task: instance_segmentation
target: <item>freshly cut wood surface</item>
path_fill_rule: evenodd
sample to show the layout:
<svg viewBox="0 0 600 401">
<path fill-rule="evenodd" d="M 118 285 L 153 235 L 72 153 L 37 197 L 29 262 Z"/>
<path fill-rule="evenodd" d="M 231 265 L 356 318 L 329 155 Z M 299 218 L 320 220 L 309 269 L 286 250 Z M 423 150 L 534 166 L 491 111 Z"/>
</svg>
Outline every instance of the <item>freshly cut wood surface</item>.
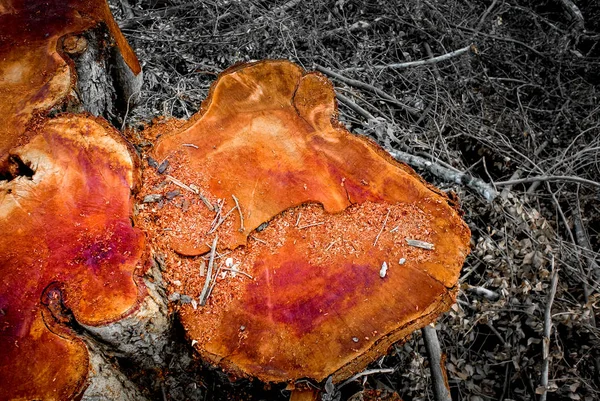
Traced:
<svg viewBox="0 0 600 401">
<path fill-rule="evenodd" d="M 436 318 L 454 302 L 457 278 L 469 248 L 470 233 L 453 202 L 445 194 L 424 182 L 411 168 L 397 162 L 371 141 L 349 133 L 336 119 L 335 94 L 331 84 L 319 73 L 307 73 L 289 61 L 266 61 L 235 66 L 221 74 L 213 86 L 201 112 L 183 125 L 171 122 L 154 128 L 152 135 L 160 136 L 149 161 L 156 169 L 148 169 L 142 195 L 145 202 L 139 221 L 150 234 L 155 248 L 166 251 L 171 295 L 183 293 L 192 299 L 180 308 L 182 323 L 200 355 L 241 375 L 257 377 L 265 381 L 291 381 L 305 377 L 320 380 L 333 374 L 336 381 L 344 379 L 384 353 L 390 345 Z M 411 246 L 409 239 L 431 244 L 431 249 Z M 215 264 L 194 257 L 211 252 Z M 207 287 L 212 288 L 205 306 L 200 303 Z M 209 247 L 218 234 L 217 249 Z M 205 285 L 209 271 L 211 284 Z"/>
<path fill-rule="evenodd" d="M 2 276 L 0 283 L 0 374 L 0 399 L 48 399 L 65 400 L 77 397 L 84 389 L 89 366 L 87 349 L 66 324 L 76 321 L 88 325 L 98 325 L 114 321 L 134 311 L 145 288 L 138 279 L 144 247 L 144 234 L 131 225 L 131 192 L 137 180 L 136 166 L 127 146 L 118 133 L 99 120 L 71 115 L 66 115 L 34 126 L 25 145 L 11 149 L 0 161 L 0 272 Z"/>
<path fill-rule="evenodd" d="M 0 0 L 0 114 L 4 120 L 0 127 L 0 156 L 5 154 L 17 141 L 34 115 L 46 111 L 74 96 L 76 75 L 72 61 L 64 56 L 62 44 L 67 34 L 80 33 L 101 23 L 105 24 L 116 43 L 123 58 L 133 73 L 137 74 L 141 71 L 138 60 L 115 23 L 105 0 L 32 1 L 28 0 Z"/>
</svg>

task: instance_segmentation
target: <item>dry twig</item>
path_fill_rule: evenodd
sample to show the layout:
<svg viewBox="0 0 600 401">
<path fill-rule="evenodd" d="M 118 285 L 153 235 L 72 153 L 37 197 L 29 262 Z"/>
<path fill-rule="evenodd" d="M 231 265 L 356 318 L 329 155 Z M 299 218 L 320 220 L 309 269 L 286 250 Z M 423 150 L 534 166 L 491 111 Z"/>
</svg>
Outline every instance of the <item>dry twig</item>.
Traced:
<svg viewBox="0 0 600 401">
<path fill-rule="evenodd" d="M 211 246 L 210 257 L 207 270 L 205 282 L 201 293 L 199 298 L 201 306 L 205 306 L 209 293 L 211 280 L 212 276 L 212 272 L 216 251 L 218 239 L 218 235 L 216 235 Z"/>
<path fill-rule="evenodd" d="M 381 234 L 385 228 L 386 225 L 388 220 L 391 209 L 388 209 L 387 213 L 381 228 L 376 237 L 374 241 L 373 246 L 376 246 L 377 243 Z"/>
<path fill-rule="evenodd" d="M 552 256 L 551 265 L 552 270 L 551 277 L 551 282 L 549 290 L 548 298 L 544 315 L 544 332 L 542 342 L 543 340 L 543 353 L 542 368 L 540 382 L 540 388 L 535 392 L 540 392 L 540 401 L 546 401 L 548 386 L 548 379 L 550 359 L 549 353 L 550 349 L 550 339 L 552 327 L 552 315 L 551 311 L 557 289 L 558 277 L 558 268 L 555 268 L 554 264 L 554 256 Z"/>
<path fill-rule="evenodd" d="M 353 71 L 377 70 L 386 69 L 404 69 L 437 63 L 459 56 L 468 52 L 476 53 L 476 49 L 474 45 L 470 45 L 465 47 L 464 47 L 446 54 L 431 58 L 427 59 L 410 62 L 400 63 L 396 63 L 385 65 L 376 65 L 368 67 L 358 67 L 348 68 L 343 70 L 344 72 Z"/>
<path fill-rule="evenodd" d="M 429 360 L 434 396 L 435 401 L 452 401 L 450 394 L 446 370 L 444 364 L 444 360 L 435 328 L 430 325 L 427 325 L 421 329 L 422 335 Z"/>
<path fill-rule="evenodd" d="M 563 181 L 574 182 L 588 185 L 593 186 L 600 187 L 600 183 L 598 182 L 579 177 L 573 176 L 536 176 L 534 177 L 529 177 L 515 180 L 495 182 L 495 186 L 502 186 L 519 184 L 524 183 L 538 182 L 557 181 Z"/>
<path fill-rule="evenodd" d="M 348 78 L 327 68 L 317 64 L 315 65 L 315 69 L 329 76 L 349 85 L 359 89 L 364 89 L 369 91 L 379 96 L 384 100 L 401 108 L 406 111 L 413 116 L 417 117 L 420 115 L 418 110 L 403 103 L 399 101 L 399 100 L 380 89 L 366 83 L 353 79 Z"/>
</svg>

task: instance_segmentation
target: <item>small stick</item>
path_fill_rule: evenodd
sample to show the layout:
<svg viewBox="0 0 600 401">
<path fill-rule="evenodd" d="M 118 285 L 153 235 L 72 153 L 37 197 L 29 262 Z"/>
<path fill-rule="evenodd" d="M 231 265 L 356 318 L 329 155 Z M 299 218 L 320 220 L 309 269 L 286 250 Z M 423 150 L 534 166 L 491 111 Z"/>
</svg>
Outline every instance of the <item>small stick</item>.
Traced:
<svg viewBox="0 0 600 401">
<path fill-rule="evenodd" d="M 400 107 L 406 111 L 410 114 L 414 116 L 418 116 L 420 111 L 403 103 L 394 97 L 383 91 L 375 87 L 364 82 L 348 78 L 325 67 L 321 66 L 317 64 L 315 68 L 319 71 L 342 82 L 357 88 L 362 89 L 368 90 L 374 93 L 390 103 L 394 104 Z"/>
<path fill-rule="evenodd" d="M 432 250 L 436 249 L 434 244 L 423 241 L 406 238 L 405 237 L 406 243 L 410 246 L 416 247 L 428 250 Z"/>
<path fill-rule="evenodd" d="M 513 180 L 507 181 L 494 182 L 496 186 L 512 185 L 523 183 L 539 182 L 552 181 L 564 181 L 575 182 L 592 186 L 600 187 L 600 182 L 598 182 L 575 176 L 534 176 L 536 177 L 531 177 Z"/>
<path fill-rule="evenodd" d="M 303 229 L 315 226 L 322 225 L 325 223 L 323 222 L 316 222 L 318 223 L 314 223 L 298 227 L 299 231 L 301 229 Z"/>
<path fill-rule="evenodd" d="M 381 369 L 377 369 L 365 370 L 356 374 L 350 378 L 338 385 L 338 389 L 343 387 L 355 380 L 356 380 L 362 377 L 374 374 L 387 373 L 394 373 L 395 370 L 392 368 L 385 368 Z"/>
<path fill-rule="evenodd" d="M 257 241 L 262 243 L 267 244 L 267 242 L 255 236 L 251 235 L 250 236 L 251 238 Z"/>
<path fill-rule="evenodd" d="M 215 274 L 213 277 L 213 279 L 209 289 L 208 290 L 206 297 L 207 300 L 209 296 L 210 296 L 216 284 L 218 277 L 219 274 L 222 269 L 221 265 L 219 265 Z"/>
<path fill-rule="evenodd" d="M 483 287 L 468 285 L 468 290 L 479 296 L 483 297 L 491 301 L 495 301 L 499 299 L 501 297 L 498 293 Z"/>
<path fill-rule="evenodd" d="M 179 180 L 169 175 L 166 176 L 166 177 L 168 181 L 172 182 L 174 184 L 179 187 L 195 194 L 198 195 L 203 202 L 209 209 L 210 210 L 215 211 L 215 209 L 213 205 L 207 200 L 193 184 L 189 186 L 185 184 Z"/>
<path fill-rule="evenodd" d="M 446 54 L 431 58 L 427 59 L 409 62 L 401 63 L 397 63 L 385 65 L 376 65 L 368 68 L 369 70 L 379 70 L 391 68 L 392 69 L 403 69 L 437 63 L 446 60 L 453 58 L 468 52 L 476 53 L 476 49 L 474 45 L 470 45 L 465 47 L 464 47 Z M 354 71 L 365 71 L 367 68 L 363 67 L 353 67 L 342 70 L 343 72 Z"/>
<path fill-rule="evenodd" d="M 300 220 L 301 216 L 301 212 L 299 212 L 298 215 L 297 220 L 295 224 L 296 227 L 298 227 Z"/>
<path fill-rule="evenodd" d="M 559 0 L 559 2 L 571 17 L 571 18 L 575 20 L 576 26 L 583 29 L 584 23 L 584 18 L 578 6 L 574 4 L 571 0 Z"/>
<path fill-rule="evenodd" d="M 338 239 L 334 240 L 329 244 L 325 250 L 325 252 L 328 252 L 331 248 L 338 240 L 336 240 Z"/>
<path fill-rule="evenodd" d="M 367 119 L 367 121 L 373 120 L 376 118 L 372 114 L 357 104 L 349 98 L 339 93 L 336 93 L 336 98 L 341 102 L 366 119 Z"/>
<path fill-rule="evenodd" d="M 426 351 L 429 358 L 434 397 L 434 401 L 452 401 L 448 384 L 446 370 L 443 361 L 443 356 L 435 328 L 430 325 L 427 325 L 421 329 Z"/>
<path fill-rule="evenodd" d="M 198 195 L 204 204 L 212 211 L 216 211 L 214 206 L 209 202 L 207 198 L 206 198 L 200 193 L 198 193 Z"/>
<path fill-rule="evenodd" d="M 218 235 L 216 235 L 214 239 L 211 247 L 209 263 L 208 265 L 205 283 L 204 284 L 203 289 L 200 295 L 200 305 L 205 306 L 208 296 L 209 291 L 212 272 L 218 239 Z"/>
<path fill-rule="evenodd" d="M 182 146 L 196 148 L 194 149 L 199 149 L 199 147 L 197 145 L 189 143 L 185 143 L 183 144 L 182 145 Z"/>
<path fill-rule="evenodd" d="M 552 316 L 551 311 L 557 289 L 558 277 L 558 270 L 554 265 L 554 255 L 552 255 L 551 266 L 552 271 L 551 276 L 551 284 L 548 296 L 544 317 L 543 351 L 542 371 L 540 381 L 541 392 L 540 397 L 540 401 L 546 401 L 547 395 L 549 364 L 550 339 L 552 327 Z"/>
<path fill-rule="evenodd" d="M 485 20 L 489 14 L 496 5 L 498 1 L 499 0 L 493 0 L 492 4 L 489 6 L 481 16 L 476 26 L 476 29 L 479 30 L 483 24 Z"/>
<path fill-rule="evenodd" d="M 166 179 L 174 184 L 179 187 L 195 194 L 199 194 L 199 191 L 185 184 L 179 180 L 169 175 L 166 175 Z"/>
<path fill-rule="evenodd" d="M 219 220 L 214 227 L 209 230 L 207 234 L 209 234 L 217 230 L 220 226 L 234 210 L 238 208 L 239 207 L 235 206 L 232 208 L 221 218 Z"/>
<path fill-rule="evenodd" d="M 238 200 L 235 195 L 232 195 L 232 197 L 235 203 L 237 209 L 239 213 L 240 219 L 240 227 L 238 231 L 242 233 L 245 231 L 244 225 L 244 221 L 243 216 Z"/>
<path fill-rule="evenodd" d="M 230 268 L 221 268 L 220 270 L 228 271 L 238 273 L 243 275 L 251 279 L 253 279 L 253 277 L 249 274 L 245 272 L 236 269 Z"/>
<path fill-rule="evenodd" d="M 373 246 L 376 246 L 377 243 L 379 238 L 385 227 L 388 220 L 388 219 L 391 209 L 388 209 L 387 213 L 382 226 L 374 241 Z"/>
</svg>

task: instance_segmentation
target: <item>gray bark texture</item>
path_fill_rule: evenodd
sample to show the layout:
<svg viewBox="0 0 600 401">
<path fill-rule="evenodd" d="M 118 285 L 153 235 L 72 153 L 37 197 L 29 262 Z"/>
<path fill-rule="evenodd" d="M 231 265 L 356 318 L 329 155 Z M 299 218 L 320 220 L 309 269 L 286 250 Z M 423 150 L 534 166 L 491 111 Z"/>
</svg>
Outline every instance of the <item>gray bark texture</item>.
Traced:
<svg viewBox="0 0 600 401">
<path fill-rule="evenodd" d="M 135 74 L 131 70 L 119 52 L 119 48 L 115 45 L 106 28 L 101 25 L 80 35 L 75 40 L 82 44 L 72 49 L 64 49 L 66 54 L 74 61 L 77 78 L 77 97 L 82 109 L 96 116 L 101 116 L 113 123 L 117 123 L 123 120 L 131 108 L 137 103 L 143 80 L 143 73 Z"/>
</svg>

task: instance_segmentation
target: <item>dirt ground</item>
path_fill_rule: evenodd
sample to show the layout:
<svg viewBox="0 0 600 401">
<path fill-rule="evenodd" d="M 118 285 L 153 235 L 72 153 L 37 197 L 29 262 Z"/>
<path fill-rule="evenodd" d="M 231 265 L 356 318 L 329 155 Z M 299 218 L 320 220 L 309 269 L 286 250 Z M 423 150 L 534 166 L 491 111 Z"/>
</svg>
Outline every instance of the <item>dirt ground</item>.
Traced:
<svg viewBox="0 0 600 401">
<path fill-rule="evenodd" d="M 387 148 L 421 157 L 411 163 L 429 182 L 459 195 L 472 235 L 472 252 L 464 266 L 457 304 L 437 322 L 453 400 L 532 400 L 540 397 L 543 376 L 548 375 L 547 400 L 594 400 L 600 398 L 600 334 L 596 322 L 599 317 L 600 181 L 600 6 L 595 0 L 575 0 L 579 15 L 568 0 L 461 0 L 357 1 L 353 0 L 257 1 L 112 0 L 113 12 L 143 65 L 145 79 L 139 107 L 129 112 L 124 123 L 133 133 L 159 116 L 187 118 L 198 110 L 217 74 L 234 63 L 262 59 L 289 59 L 309 70 L 320 70 L 334 82 L 338 94 L 340 119 L 354 133 L 371 137 Z M 404 401 L 432 399 L 430 372 L 420 332 L 404 344 L 399 344 L 371 368 L 394 368 L 394 373 L 370 375 L 341 389 L 341 400 L 364 388 L 396 391 Z M 196 372 L 166 372 L 165 384 L 175 376 L 189 378 L 189 384 L 168 394 L 168 399 L 286 399 L 290 395 L 283 388 L 245 380 L 230 384 L 225 375 L 199 362 Z M 407 63 L 446 55 L 427 64 L 411 65 Z M 545 331 L 550 330 L 549 352 L 543 352 Z M 482 191 L 481 183 L 491 184 L 496 197 Z M 557 287 L 552 304 L 552 279 L 556 275 Z"/>
</svg>

